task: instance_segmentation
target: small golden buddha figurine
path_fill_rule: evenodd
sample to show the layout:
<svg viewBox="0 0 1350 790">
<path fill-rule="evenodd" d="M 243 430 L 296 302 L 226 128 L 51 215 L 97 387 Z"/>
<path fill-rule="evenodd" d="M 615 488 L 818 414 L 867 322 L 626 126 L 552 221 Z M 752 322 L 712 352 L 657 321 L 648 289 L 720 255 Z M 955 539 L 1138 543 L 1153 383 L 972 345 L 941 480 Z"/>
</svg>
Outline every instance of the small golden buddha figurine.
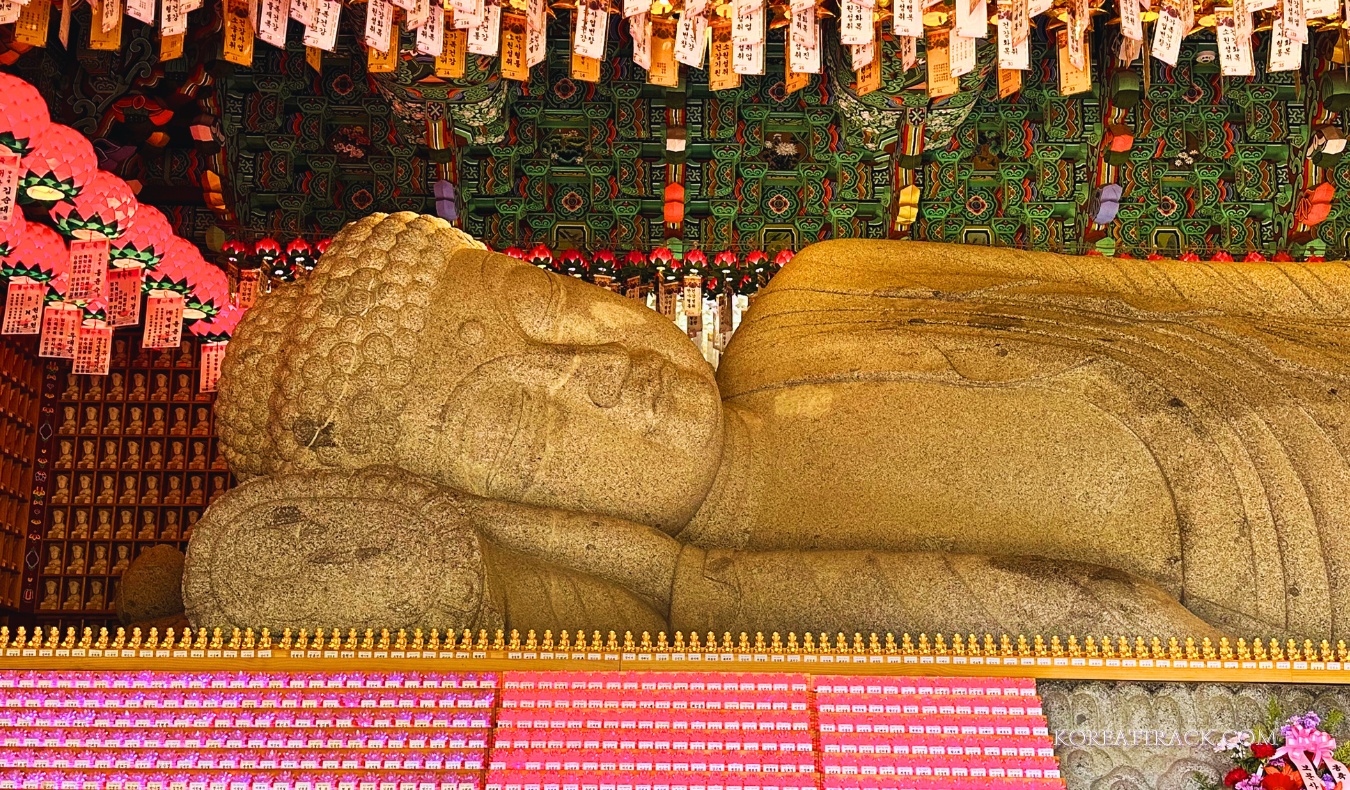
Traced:
<svg viewBox="0 0 1350 790">
<path fill-rule="evenodd" d="M 130 642 L 128 648 L 135 651 L 141 647 L 142 639 L 142 633 L 140 627 L 134 627 L 132 630 Z"/>
<path fill-rule="evenodd" d="M 126 643 L 127 635 L 124 628 L 118 626 L 112 645 L 112 649 L 117 650 L 122 650 Z"/>
<path fill-rule="evenodd" d="M 155 650 L 159 645 L 159 638 L 158 629 L 155 627 L 150 627 L 146 640 L 143 647 L 148 650 Z"/>
<path fill-rule="evenodd" d="M 242 649 L 247 650 L 253 650 L 256 646 L 254 633 L 252 628 L 250 627 L 245 630 L 243 638 Z"/>
<path fill-rule="evenodd" d="M 217 627 L 212 630 L 210 640 L 209 649 L 214 650 L 220 650 L 223 646 L 223 638 L 221 628 Z"/>
<path fill-rule="evenodd" d="M 407 647 L 407 635 L 405 629 L 399 629 L 394 645 L 394 650 L 399 651 L 406 651 Z"/>
<path fill-rule="evenodd" d="M 271 634 L 269 628 L 263 627 L 261 630 L 259 640 L 257 647 L 260 650 L 270 650 L 272 646 Z"/>
<path fill-rule="evenodd" d="M 422 651 L 425 645 L 422 628 L 416 628 L 414 631 L 414 635 L 412 647 L 412 651 Z"/>
<path fill-rule="evenodd" d="M 325 648 L 325 631 L 321 628 L 316 628 L 315 635 L 311 649 L 319 652 Z"/>
<path fill-rule="evenodd" d="M 95 644 L 95 648 L 101 650 L 106 650 L 109 643 L 109 635 L 107 627 L 104 627 L 100 629 L 98 638 Z"/>
<path fill-rule="evenodd" d="M 382 629 L 377 647 L 377 650 L 382 651 L 388 651 L 390 646 L 390 635 L 388 629 Z"/>
<path fill-rule="evenodd" d="M 78 644 L 78 649 L 86 650 L 90 648 L 93 642 L 93 637 L 92 628 L 85 626 Z"/>
</svg>

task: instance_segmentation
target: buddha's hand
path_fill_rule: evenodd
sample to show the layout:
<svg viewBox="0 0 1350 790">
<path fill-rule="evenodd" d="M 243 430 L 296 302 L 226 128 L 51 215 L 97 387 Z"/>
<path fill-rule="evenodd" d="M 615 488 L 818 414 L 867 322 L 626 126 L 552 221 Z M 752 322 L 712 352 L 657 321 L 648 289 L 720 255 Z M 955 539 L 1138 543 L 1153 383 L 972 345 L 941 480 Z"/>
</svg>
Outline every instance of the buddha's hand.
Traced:
<svg viewBox="0 0 1350 790">
<path fill-rule="evenodd" d="M 262 477 L 247 481 L 217 500 L 198 523 L 188 548 L 182 593 L 188 616 L 194 627 L 270 627 L 391 628 L 415 626 L 494 628 L 502 621 L 488 593 L 486 566 L 478 537 L 469 525 L 464 498 L 395 468 L 372 468 L 354 472 L 313 472 Z"/>
<path fill-rule="evenodd" d="M 1212 637 L 1216 632 L 1154 583 L 1105 567 L 1033 557 L 960 555 L 859 551 L 785 551 L 763 552 L 703 551 L 689 546 L 679 558 L 671 614 L 672 628 L 719 631 L 762 630 L 1026 634 L 1059 633 Z"/>
</svg>

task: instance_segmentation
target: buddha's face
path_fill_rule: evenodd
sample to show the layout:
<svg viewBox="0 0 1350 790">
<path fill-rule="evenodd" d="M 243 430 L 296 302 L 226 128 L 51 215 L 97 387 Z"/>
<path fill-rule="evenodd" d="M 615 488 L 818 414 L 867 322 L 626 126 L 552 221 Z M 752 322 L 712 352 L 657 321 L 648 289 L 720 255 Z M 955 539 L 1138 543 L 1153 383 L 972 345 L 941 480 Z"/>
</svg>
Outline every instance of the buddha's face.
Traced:
<svg viewBox="0 0 1350 790">
<path fill-rule="evenodd" d="M 456 255 L 454 271 L 442 280 L 435 301 L 445 306 L 432 340 L 444 354 L 447 393 L 437 410 L 442 426 L 442 447 L 450 459 L 450 482 L 457 487 L 487 497 L 617 516 L 673 530 L 687 521 L 710 485 L 721 451 L 721 406 L 713 372 L 696 348 L 672 322 L 640 304 L 574 278 L 558 276 L 499 254 L 464 251 Z"/>
</svg>

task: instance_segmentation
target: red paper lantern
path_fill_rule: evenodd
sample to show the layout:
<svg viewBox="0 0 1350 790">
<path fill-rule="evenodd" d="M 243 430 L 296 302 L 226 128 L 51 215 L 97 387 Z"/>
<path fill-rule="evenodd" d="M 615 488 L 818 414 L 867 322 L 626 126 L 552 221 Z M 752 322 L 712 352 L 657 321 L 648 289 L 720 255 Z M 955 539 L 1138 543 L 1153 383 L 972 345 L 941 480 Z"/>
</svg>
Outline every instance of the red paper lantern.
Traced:
<svg viewBox="0 0 1350 790">
<path fill-rule="evenodd" d="M 1251 251 L 1243 258 L 1243 262 L 1251 263 L 1258 262 L 1266 262 L 1267 258 L 1259 251 Z"/>
<path fill-rule="evenodd" d="M 525 260 L 525 252 L 519 248 L 513 246 L 503 250 L 503 254 L 518 260 Z"/>
<path fill-rule="evenodd" d="M 1233 262 L 1233 258 L 1232 255 L 1223 250 L 1219 250 L 1211 257 L 1211 261 L 1220 262 Z"/>
<path fill-rule="evenodd" d="M 146 274 L 145 290 L 165 289 L 172 290 L 184 295 L 184 319 L 191 321 L 204 319 L 215 315 L 228 303 L 228 284 L 224 274 L 220 269 L 206 262 L 195 245 L 179 237 L 174 237 L 169 246 L 168 254 L 157 269 Z"/>
<path fill-rule="evenodd" d="M 58 203 L 48 211 L 59 231 L 68 237 L 81 240 L 117 239 L 124 235 L 138 208 L 138 204 L 129 186 L 121 179 L 103 170 L 96 170 L 85 188 L 71 201 Z"/>
<path fill-rule="evenodd" d="M 209 342 L 225 341 L 230 339 L 239 321 L 244 313 L 244 309 L 236 305 L 227 305 L 214 316 L 208 320 L 194 322 L 188 329 L 194 335 L 200 337 Z"/>
<path fill-rule="evenodd" d="M 707 258 L 705 253 L 700 249 L 695 248 L 686 253 L 683 259 L 686 266 L 692 268 L 694 267 L 703 268 L 707 267 Z"/>
<path fill-rule="evenodd" d="M 9 223 L 0 224 L 0 260 L 9 257 L 16 249 L 23 239 L 26 222 L 21 213 L 15 212 Z"/>
<path fill-rule="evenodd" d="M 69 252 L 62 237 L 47 226 L 36 223 L 26 222 L 20 241 L 13 251 L 5 260 L 0 268 L 0 274 L 7 278 L 26 277 L 42 282 L 50 282 L 64 276 L 69 267 Z"/>
<path fill-rule="evenodd" d="M 669 183 L 664 190 L 664 219 L 667 224 L 676 225 L 682 223 L 685 213 L 685 187 L 678 183 Z"/>
<path fill-rule="evenodd" d="M 1200 262 L 1200 257 L 1195 252 L 1186 252 L 1180 256 L 1179 260 L 1187 262 Z"/>
<path fill-rule="evenodd" d="M 126 268 L 141 266 L 152 270 L 158 266 L 166 253 L 170 239 L 174 236 L 172 227 L 160 211 L 148 205 L 140 205 L 127 224 L 126 232 L 112 243 L 110 253 L 111 265 L 117 268 Z"/>
<path fill-rule="evenodd" d="M 97 170 L 97 159 L 89 140 L 75 130 L 59 124 L 51 124 L 42 134 L 22 161 L 23 172 L 20 182 L 20 196 L 31 202 L 53 202 L 71 200 L 79 194 Z"/>
<path fill-rule="evenodd" d="M 624 257 L 624 268 L 642 268 L 647 266 L 648 262 L 647 256 L 641 251 L 635 250 L 627 253 Z"/>
<path fill-rule="evenodd" d="M 791 261 L 796 253 L 789 249 L 783 249 L 775 257 L 773 262 L 775 267 L 781 268 Z"/>
<path fill-rule="evenodd" d="M 50 126 L 49 110 L 45 102 L 35 87 L 16 77 L 0 71 L 0 145 L 24 156 L 31 150 L 35 140 Z"/>
<path fill-rule="evenodd" d="M 735 253 L 730 251 L 723 251 L 716 254 L 713 261 L 714 266 L 719 269 L 732 269 L 736 267 L 737 263 L 737 257 Z"/>
</svg>

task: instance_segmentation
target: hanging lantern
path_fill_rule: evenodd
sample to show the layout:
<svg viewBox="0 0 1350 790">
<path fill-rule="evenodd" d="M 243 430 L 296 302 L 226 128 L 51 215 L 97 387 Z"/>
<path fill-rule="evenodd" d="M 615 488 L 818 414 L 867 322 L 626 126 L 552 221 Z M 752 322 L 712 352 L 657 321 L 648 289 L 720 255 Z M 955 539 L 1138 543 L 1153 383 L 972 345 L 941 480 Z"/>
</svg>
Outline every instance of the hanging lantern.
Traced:
<svg viewBox="0 0 1350 790">
<path fill-rule="evenodd" d="M 1260 251 L 1251 251 L 1243 258 L 1243 262 L 1249 263 L 1262 262 L 1266 262 L 1267 258 Z"/>
<path fill-rule="evenodd" d="M 553 259 L 551 251 L 544 244 L 539 244 L 531 249 L 526 260 L 530 263 L 542 269 L 552 269 Z"/>
<path fill-rule="evenodd" d="M 1213 254 L 1210 261 L 1221 262 L 1233 262 L 1234 260 L 1231 254 L 1223 250 L 1219 250 Z"/>
<path fill-rule="evenodd" d="M 315 250 L 316 257 L 321 258 L 323 254 L 325 254 L 331 244 L 331 238 L 325 238 L 316 243 Z"/>
<path fill-rule="evenodd" d="M 723 272 L 727 272 L 735 269 L 738 263 L 736 253 L 729 251 L 723 251 L 718 253 L 714 256 L 713 263 L 714 268 Z"/>
<path fill-rule="evenodd" d="M 182 294 L 184 298 L 183 318 L 192 321 L 214 316 L 227 302 L 228 284 L 222 271 L 206 262 L 195 245 L 179 237 L 174 237 L 170 242 L 164 259 L 155 270 L 147 273 L 143 288 L 147 293 L 156 290 L 170 290 Z"/>
<path fill-rule="evenodd" d="M 1195 252 L 1186 252 L 1179 257 L 1179 261 L 1190 262 L 1200 262 L 1200 257 Z"/>
<path fill-rule="evenodd" d="M 36 223 L 26 222 L 18 243 L 12 252 L 0 262 L 0 275 L 7 279 L 25 277 L 41 282 L 50 282 L 64 274 L 69 268 L 69 252 L 62 237 L 47 226 Z"/>
<path fill-rule="evenodd" d="M 0 72 L 0 145 L 23 156 L 29 152 L 37 138 L 50 126 L 49 112 L 45 102 L 36 88 L 30 84 L 14 76 Z"/>
<path fill-rule="evenodd" d="M 71 200 L 79 194 L 97 170 L 97 159 L 89 140 L 75 130 L 59 124 L 50 124 L 22 160 L 23 172 L 20 179 L 20 196 L 26 202 L 53 202 Z"/>
<path fill-rule="evenodd" d="M 229 340 L 243 315 L 246 310 L 235 305 L 228 305 L 222 309 L 214 316 L 208 320 L 194 322 L 189 328 L 190 332 L 208 342 L 219 342 Z"/>
<path fill-rule="evenodd" d="M 671 268 L 674 264 L 674 256 L 671 250 L 666 247 L 658 247 L 652 251 L 649 257 L 650 263 L 658 268 Z"/>
<path fill-rule="evenodd" d="M 236 270 L 251 268 L 248 261 L 249 251 L 248 246 L 237 240 L 230 239 L 224 242 L 220 248 L 225 257 L 226 264 Z"/>
<path fill-rule="evenodd" d="M 706 268 L 708 261 L 705 253 L 700 249 L 694 249 L 686 253 L 683 259 L 686 267 L 693 269 L 701 269 Z"/>
<path fill-rule="evenodd" d="M 558 258 L 558 270 L 565 275 L 578 278 L 584 277 L 588 269 L 588 263 L 580 251 L 573 249 L 562 251 Z"/>
<path fill-rule="evenodd" d="M 83 190 L 71 200 L 58 203 L 48 211 L 58 230 L 70 238 L 81 240 L 117 239 L 124 235 L 138 208 L 138 204 L 128 185 L 121 179 L 103 170 L 96 170 Z"/>
<path fill-rule="evenodd" d="M 795 254 L 791 249 L 782 249 L 775 257 L 773 261 L 773 265 L 776 269 L 780 269 L 792 260 Z"/>
<path fill-rule="evenodd" d="M 112 242 L 110 249 L 110 264 L 116 268 L 128 268 L 141 266 L 151 270 L 157 267 L 164 256 L 170 240 L 174 235 L 171 225 L 160 211 L 148 205 L 140 205 L 127 224 L 125 233 Z"/>
<path fill-rule="evenodd" d="M 9 223 L 0 223 L 0 260 L 6 259 L 15 252 L 22 241 L 27 223 L 21 214 L 15 214 Z"/>
<path fill-rule="evenodd" d="M 297 274 L 313 272 L 318 260 L 312 255 L 309 243 L 302 239 L 294 239 L 285 247 L 285 256 L 291 271 Z"/>
<path fill-rule="evenodd" d="M 264 238 L 254 243 L 254 254 L 258 264 L 270 278 L 284 282 L 292 282 L 295 278 L 295 274 L 284 255 L 280 244 L 272 238 Z"/>
<path fill-rule="evenodd" d="M 524 251 L 517 247 L 513 246 L 503 250 L 503 254 L 518 260 L 525 260 L 526 256 Z"/>
</svg>

